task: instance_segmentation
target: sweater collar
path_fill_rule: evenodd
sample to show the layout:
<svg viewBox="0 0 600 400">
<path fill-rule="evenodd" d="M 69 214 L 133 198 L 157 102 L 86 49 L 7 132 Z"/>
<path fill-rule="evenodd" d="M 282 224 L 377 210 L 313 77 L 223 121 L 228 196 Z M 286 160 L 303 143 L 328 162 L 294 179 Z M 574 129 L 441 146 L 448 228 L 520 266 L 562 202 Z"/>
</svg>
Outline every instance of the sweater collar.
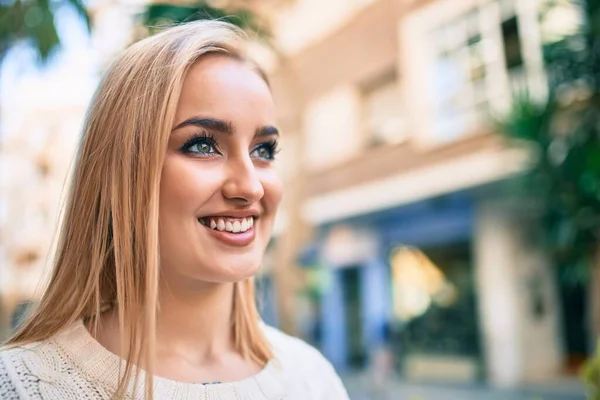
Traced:
<svg viewBox="0 0 600 400">
<path fill-rule="evenodd" d="M 157 376 L 153 378 L 155 398 L 184 399 L 207 398 L 216 398 L 224 400 L 234 400 L 242 398 L 238 394 L 243 394 L 243 398 L 255 400 L 277 400 L 284 397 L 285 389 L 283 369 L 280 361 L 276 358 L 269 361 L 261 371 L 254 375 L 239 381 L 214 384 L 184 383 Z M 104 388 L 110 392 L 114 393 L 117 387 L 120 374 L 125 369 L 126 361 L 105 348 L 89 333 L 82 320 L 80 320 L 56 337 L 56 342 L 89 380 L 98 382 Z M 144 382 L 144 371 L 140 370 L 139 382 Z M 136 392 L 143 393 L 143 389 Z"/>
</svg>

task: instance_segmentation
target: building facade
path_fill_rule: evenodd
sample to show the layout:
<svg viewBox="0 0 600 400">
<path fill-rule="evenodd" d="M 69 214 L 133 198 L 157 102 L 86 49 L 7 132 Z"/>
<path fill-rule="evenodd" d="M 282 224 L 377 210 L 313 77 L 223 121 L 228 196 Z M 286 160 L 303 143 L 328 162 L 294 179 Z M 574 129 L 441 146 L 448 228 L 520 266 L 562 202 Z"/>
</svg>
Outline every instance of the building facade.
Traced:
<svg viewBox="0 0 600 400">
<path fill-rule="evenodd" d="M 546 25 L 543 1 L 483 0 L 375 1 L 315 2 L 297 1 L 273 12 L 276 39 L 284 55 L 272 71 L 274 91 L 280 110 L 280 122 L 286 135 L 285 174 L 289 197 L 284 205 L 285 225 L 277 239 L 279 251 L 273 274 L 283 277 L 278 286 L 280 315 L 294 315 L 288 294 L 298 289 L 290 265 L 304 267 L 306 312 L 296 326 L 341 369 L 368 368 L 379 348 L 392 348 L 398 370 L 405 377 L 465 381 L 486 380 L 498 386 L 515 386 L 529 381 L 552 380 L 565 374 L 570 357 L 585 352 L 585 309 L 574 298 L 564 300 L 564 291 L 544 254 L 533 224 L 535 210 L 506 195 L 505 185 L 526 168 L 528 153 L 511 147 L 489 129 L 490 115 L 508 110 L 513 93 L 522 89 L 541 99 L 546 89 L 541 46 L 551 30 Z M 291 16 L 307 14 L 315 18 L 295 21 Z M 571 315 L 568 327 L 562 310 L 567 306 Z M 563 27 L 566 12 L 558 24 Z"/>
</svg>

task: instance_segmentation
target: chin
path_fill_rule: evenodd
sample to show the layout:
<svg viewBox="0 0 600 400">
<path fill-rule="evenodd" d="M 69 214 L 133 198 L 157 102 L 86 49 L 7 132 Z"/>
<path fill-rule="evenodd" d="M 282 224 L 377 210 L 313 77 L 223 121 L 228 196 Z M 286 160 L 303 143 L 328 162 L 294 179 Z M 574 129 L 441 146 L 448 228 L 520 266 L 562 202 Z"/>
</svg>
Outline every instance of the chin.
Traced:
<svg viewBox="0 0 600 400">
<path fill-rule="evenodd" d="M 261 263 L 257 262 L 250 263 L 246 261 L 247 262 L 232 262 L 224 264 L 220 263 L 214 266 L 218 268 L 213 272 L 218 281 L 231 283 L 241 281 L 253 277 L 260 271 Z"/>
</svg>

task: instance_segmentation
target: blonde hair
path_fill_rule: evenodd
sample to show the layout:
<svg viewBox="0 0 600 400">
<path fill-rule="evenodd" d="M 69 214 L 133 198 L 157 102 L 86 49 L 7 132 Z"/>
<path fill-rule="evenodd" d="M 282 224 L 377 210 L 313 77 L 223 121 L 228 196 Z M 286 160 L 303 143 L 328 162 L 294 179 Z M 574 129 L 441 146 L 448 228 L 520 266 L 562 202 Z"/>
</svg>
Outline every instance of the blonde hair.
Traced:
<svg viewBox="0 0 600 400">
<path fill-rule="evenodd" d="M 47 339 L 80 318 L 89 318 L 92 329 L 97 331 L 101 312 L 105 304 L 118 304 L 120 332 L 129 332 L 129 343 L 122 342 L 122 349 L 128 349 L 126 368 L 122 372 L 115 398 L 124 397 L 131 379 L 136 389 L 141 365 L 145 370 L 145 395 L 152 399 L 152 381 L 159 271 L 158 232 L 159 190 L 163 161 L 184 79 L 191 66 L 201 57 L 216 52 L 248 63 L 245 52 L 246 37 L 234 26 L 220 21 L 198 21 L 171 28 L 134 44 L 109 68 L 96 93 L 89 109 L 59 238 L 52 276 L 37 308 L 7 344 L 18 345 Z M 265 365 L 272 356 L 272 352 L 262 331 L 256 307 L 253 278 L 234 283 L 233 336 L 237 350 L 247 359 Z"/>
</svg>

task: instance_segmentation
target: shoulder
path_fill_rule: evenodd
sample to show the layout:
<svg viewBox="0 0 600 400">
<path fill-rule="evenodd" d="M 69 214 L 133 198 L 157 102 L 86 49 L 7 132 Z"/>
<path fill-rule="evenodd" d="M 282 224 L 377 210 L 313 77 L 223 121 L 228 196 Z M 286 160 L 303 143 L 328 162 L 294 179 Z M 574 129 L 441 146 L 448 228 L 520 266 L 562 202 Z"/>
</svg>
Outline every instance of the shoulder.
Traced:
<svg viewBox="0 0 600 400">
<path fill-rule="evenodd" d="M 44 374 L 44 372 L 54 370 L 57 366 L 58 361 L 67 361 L 68 357 L 64 354 L 57 335 L 44 340 L 34 342 L 25 344 L 13 345 L 8 345 L 0 347 L 0 359 L 4 364 L 9 372 L 20 373 L 24 371 Z"/>
<path fill-rule="evenodd" d="M 81 328 L 77 324 L 63 330 L 50 338 L 36 342 L 13 346 L 5 346 L 0 348 L 0 399 L 65 399 L 88 398 L 106 398 L 104 388 L 95 380 L 95 376 L 89 375 L 76 360 L 75 351 L 83 354 L 79 356 L 89 358 L 91 362 L 99 360 L 80 345 L 85 339 L 80 332 Z M 14 393 L 13 398 L 5 394 L 3 390 Z M 90 397 L 86 391 L 91 391 L 95 396 Z"/>
<path fill-rule="evenodd" d="M 12 369 L 12 363 L 5 361 L 8 357 L 16 352 L 16 349 L 10 349 L 0 348 L 0 399 L 16 400 L 20 398 L 18 389 L 18 385 L 15 379 L 15 372 L 13 367 Z"/>
<path fill-rule="evenodd" d="M 298 338 L 288 335 L 277 329 L 269 326 L 265 326 L 265 333 L 270 343 L 275 354 L 275 357 L 291 380 L 300 385 L 310 389 L 312 394 L 311 399 L 347 400 L 348 396 L 339 377 L 331 363 L 315 348 L 302 340 Z"/>
<path fill-rule="evenodd" d="M 48 364 L 52 364 L 52 359 L 58 357 L 59 348 L 51 338 L 47 340 L 14 346 L 10 345 L 0 347 L 0 360 L 4 365 L 9 374 L 16 368 L 26 367 L 30 369 L 42 369 Z"/>
<path fill-rule="evenodd" d="M 265 326 L 264 331 L 277 357 L 287 360 L 291 358 L 295 360 L 301 359 L 303 361 L 313 365 L 313 366 L 329 366 L 330 364 L 317 349 L 300 339 L 289 335 L 271 326 Z"/>
<path fill-rule="evenodd" d="M 50 378 L 53 373 L 53 368 L 57 351 L 56 347 L 52 341 L 50 340 L 16 346 L 4 346 L 0 348 L 0 399 L 42 398 L 35 382 Z"/>
</svg>

